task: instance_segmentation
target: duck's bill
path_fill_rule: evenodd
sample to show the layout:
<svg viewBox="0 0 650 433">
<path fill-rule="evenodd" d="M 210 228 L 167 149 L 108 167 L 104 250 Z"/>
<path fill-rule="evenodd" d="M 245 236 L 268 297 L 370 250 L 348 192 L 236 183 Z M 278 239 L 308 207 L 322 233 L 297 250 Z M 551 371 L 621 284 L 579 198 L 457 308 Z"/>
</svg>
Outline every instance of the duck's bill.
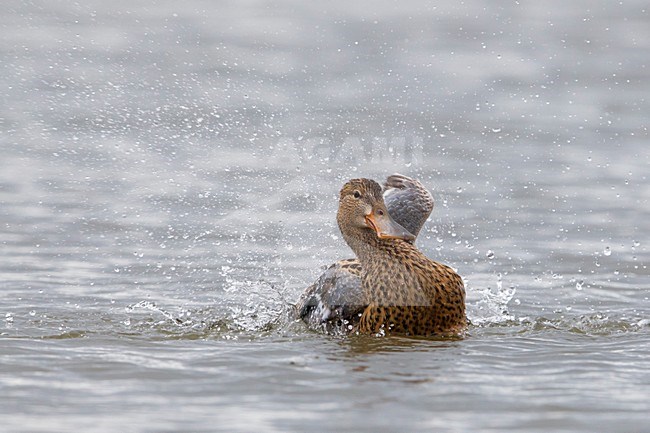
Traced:
<svg viewBox="0 0 650 433">
<path fill-rule="evenodd" d="M 370 228 L 372 228 L 380 239 L 400 239 L 411 242 L 415 240 L 415 236 L 395 221 L 386 213 L 383 215 L 379 215 L 374 212 L 366 216 L 366 222 Z"/>
</svg>

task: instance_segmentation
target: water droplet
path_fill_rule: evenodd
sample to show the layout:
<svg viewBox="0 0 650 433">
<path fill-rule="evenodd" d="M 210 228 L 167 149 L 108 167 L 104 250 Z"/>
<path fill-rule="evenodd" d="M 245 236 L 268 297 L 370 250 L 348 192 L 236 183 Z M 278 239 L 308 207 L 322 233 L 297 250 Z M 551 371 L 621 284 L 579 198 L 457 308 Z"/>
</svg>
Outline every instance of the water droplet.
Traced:
<svg viewBox="0 0 650 433">
<path fill-rule="evenodd" d="M 494 127 L 491 129 L 493 133 L 500 133 L 502 130 L 502 128 L 500 127 Z"/>
<path fill-rule="evenodd" d="M 492 250 L 488 250 L 486 254 L 486 257 L 491 260 L 494 259 L 495 255 L 493 251 Z"/>
<path fill-rule="evenodd" d="M 606 246 L 603 251 L 603 254 L 606 256 L 610 256 L 612 252 L 610 247 L 608 246 Z"/>
<path fill-rule="evenodd" d="M 36 314 L 35 310 L 30 310 L 29 313 L 30 317 L 31 315 L 32 317 L 36 315 Z"/>
<path fill-rule="evenodd" d="M 458 187 L 456 191 L 458 192 L 456 193 L 462 193 L 463 189 L 462 187 Z"/>
<path fill-rule="evenodd" d="M 642 244 L 639 241 L 635 240 L 633 241 L 633 245 L 634 247 L 638 247 Z"/>
<path fill-rule="evenodd" d="M 582 280 L 578 280 L 580 281 L 577 281 L 575 286 L 576 290 L 581 291 L 583 289 L 584 281 Z"/>
</svg>

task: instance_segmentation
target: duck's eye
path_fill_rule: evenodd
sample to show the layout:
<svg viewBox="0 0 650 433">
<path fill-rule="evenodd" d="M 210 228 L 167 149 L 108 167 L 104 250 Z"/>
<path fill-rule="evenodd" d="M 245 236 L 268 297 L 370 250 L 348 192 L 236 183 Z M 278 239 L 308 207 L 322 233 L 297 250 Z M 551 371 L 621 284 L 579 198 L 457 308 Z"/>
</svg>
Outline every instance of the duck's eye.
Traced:
<svg viewBox="0 0 650 433">
<path fill-rule="evenodd" d="M 361 193 L 357 190 L 355 190 L 353 194 L 354 198 L 359 199 L 361 197 Z"/>
<path fill-rule="evenodd" d="M 384 211 L 380 209 L 377 211 L 377 213 L 379 216 L 383 216 L 384 215 Z"/>
</svg>

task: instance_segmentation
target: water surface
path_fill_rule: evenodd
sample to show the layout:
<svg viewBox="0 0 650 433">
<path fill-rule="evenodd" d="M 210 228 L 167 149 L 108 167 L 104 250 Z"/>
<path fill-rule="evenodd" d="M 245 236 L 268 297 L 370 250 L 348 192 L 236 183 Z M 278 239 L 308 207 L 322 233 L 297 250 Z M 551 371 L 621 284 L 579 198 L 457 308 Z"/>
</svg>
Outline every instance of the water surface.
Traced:
<svg viewBox="0 0 650 433">
<path fill-rule="evenodd" d="M 650 407 L 649 199 L 650 195 L 648 138 L 650 22 L 645 2 L 552 2 L 498 5 L 486 2 L 335 2 L 315 5 L 290 2 L 213 2 L 194 0 L 182 3 L 8 2 L 0 15 L 0 151 L 0 430 L 14 432 L 65 431 L 526 431 L 645 431 Z M 417 243 L 428 256 L 456 267 L 466 280 L 471 328 L 465 340 L 356 337 L 342 339 L 311 332 L 288 318 L 290 305 L 330 262 L 351 255 L 334 222 L 338 188 L 350 177 L 366 176 L 380 180 L 394 171 L 417 177 L 432 190 L 437 204 Z"/>
</svg>

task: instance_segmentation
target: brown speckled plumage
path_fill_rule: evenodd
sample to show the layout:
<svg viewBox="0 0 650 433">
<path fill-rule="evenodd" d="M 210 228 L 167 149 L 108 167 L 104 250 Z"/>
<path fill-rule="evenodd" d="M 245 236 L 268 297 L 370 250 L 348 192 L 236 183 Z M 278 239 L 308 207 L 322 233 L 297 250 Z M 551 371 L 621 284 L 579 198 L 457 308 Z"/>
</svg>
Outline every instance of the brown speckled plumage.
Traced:
<svg viewBox="0 0 650 433">
<path fill-rule="evenodd" d="M 412 245 L 404 241 L 396 239 L 381 240 L 377 239 L 371 246 L 376 250 L 360 259 L 364 272 L 362 276 L 362 288 L 368 304 L 361 317 L 358 328 L 361 333 L 393 333 L 415 335 L 426 335 L 456 333 L 462 331 L 466 327 L 465 306 L 465 295 L 462 278 L 447 266 L 430 260 Z"/>
<path fill-rule="evenodd" d="M 383 198 L 381 188 L 376 182 L 366 179 L 353 179 L 345 185 L 341 191 L 337 221 L 344 238 L 357 256 L 358 263 L 354 260 L 340 261 L 330 267 L 317 283 L 320 293 L 328 298 L 324 305 L 335 305 L 345 293 L 351 292 L 354 305 L 332 308 L 335 314 L 331 314 L 329 307 L 323 316 L 330 326 L 334 320 L 346 330 L 369 334 L 442 335 L 460 333 L 465 329 L 467 322 L 465 314 L 465 293 L 462 280 L 450 267 L 431 260 L 422 254 L 412 243 L 415 237 L 389 217 Z M 361 287 L 355 285 L 350 276 L 361 273 Z M 305 313 L 307 303 L 303 302 L 301 313 Z M 312 315 L 311 319 L 317 321 L 320 315 Z M 353 282 L 346 284 L 345 277 Z"/>
</svg>

